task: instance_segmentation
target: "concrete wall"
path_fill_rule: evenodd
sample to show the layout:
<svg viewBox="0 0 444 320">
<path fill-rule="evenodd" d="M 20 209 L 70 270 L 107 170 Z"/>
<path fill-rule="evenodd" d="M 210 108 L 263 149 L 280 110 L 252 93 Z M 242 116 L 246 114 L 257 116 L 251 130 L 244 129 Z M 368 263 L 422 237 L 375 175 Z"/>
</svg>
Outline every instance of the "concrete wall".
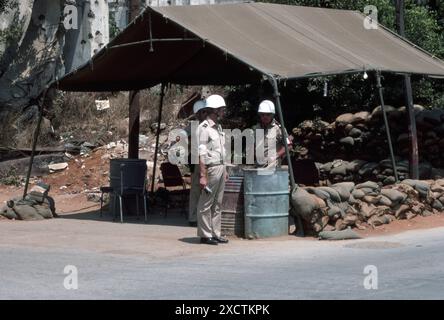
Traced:
<svg viewBox="0 0 444 320">
<path fill-rule="evenodd" d="M 87 61 L 101 48 L 109 42 L 109 25 L 108 21 L 109 17 L 108 0 L 77 0 L 74 2 L 77 9 L 78 15 L 77 23 L 78 29 L 70 29 L 66 31 L 65 38 L 64 54 L 66 71 L 68 72 L 78 67 Z"/>
</svg>

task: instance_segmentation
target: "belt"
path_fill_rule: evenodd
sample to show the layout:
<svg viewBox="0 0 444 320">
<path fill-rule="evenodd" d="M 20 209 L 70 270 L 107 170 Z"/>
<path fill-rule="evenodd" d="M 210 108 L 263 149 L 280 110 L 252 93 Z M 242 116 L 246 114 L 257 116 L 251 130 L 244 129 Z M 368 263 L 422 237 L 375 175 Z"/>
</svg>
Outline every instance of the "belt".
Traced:
<svg viewBox="0 0 444 320">
<path fill-rule="evenodd" d="M 223 163 L 210 163 L 212 164 L 207 164 L 206 167 L 208 168 L 217 166 L 224 165 Z"/>
</svg>

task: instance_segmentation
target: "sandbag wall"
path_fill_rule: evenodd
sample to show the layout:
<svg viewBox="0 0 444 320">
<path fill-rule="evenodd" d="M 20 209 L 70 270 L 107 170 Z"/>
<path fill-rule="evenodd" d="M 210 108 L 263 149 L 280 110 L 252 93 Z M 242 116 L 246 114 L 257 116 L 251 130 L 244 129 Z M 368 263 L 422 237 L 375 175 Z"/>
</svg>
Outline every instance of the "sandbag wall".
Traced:
<svg viewBox="0 0 444 320">
<path fill-rule="evenodd" d="M 410 219 L 419 215 L 423 216 L 444 213 L 444 178 L 435 181 L 427 180 L 416 180 L 406 179 L 400 183 L 381 187 L 380 185 L 372 181 L 359 184 L 351 182 L 345 182 L 334 184 L 329 187 L 299 187 L 293 190 L 291 198 L 293 214 L 301 216 L 304 221 L 309 233 L 317 234 L 322 231 L 344 230 L 348 227 L 363 229 L 389 223 L 396 219 Z"/>
<path fill-rule="evenodd" d="M 306 120 L 293 129 L 295 149 L 295 156 L 300 159 L 309 158 L 314 159 L 323 173 L 327 174 L 327 178 L 332 178 L 332 182 L 347 181 L 362 182 L 368 180 L 380 181 L 389 184 L 394 182 L 393 170 L 389 158 L 389 151 L 381 107 L 377 107 L 371 112 L 346 113 L 338 116 L 334 122 L 330 123 L 320 120 Z M 415 104 L 415 112 L 418 134 L 418 142 L 420 161 L 420 179 L 436 179 L 444 176 L 441 168 L 444 168 L 444 110 L 426 110 L 421 106 Z M 386 106 L 393 144 L 400 173 L 400 180 L 409 178 L 408 173 L 409 144 L 408 127 L 408 115 L 405 107 L 395 108 L 391 106 Z M 331 170 L 340 165 L 331 163 L 335 159 L 351 162 L 350 167 L 337 169 L 331 174 Z M 368 164 L 360 171 L 367 162 Z"/>
</svg>

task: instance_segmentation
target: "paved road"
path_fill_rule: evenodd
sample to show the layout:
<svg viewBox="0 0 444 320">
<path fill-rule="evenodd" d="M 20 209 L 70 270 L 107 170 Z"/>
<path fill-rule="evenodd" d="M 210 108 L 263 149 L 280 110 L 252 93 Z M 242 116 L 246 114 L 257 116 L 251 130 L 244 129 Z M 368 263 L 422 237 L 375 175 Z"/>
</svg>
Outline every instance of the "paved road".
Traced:
<svg viewBox="0 0 444 320">
<path fill-rule="evenodd" d="M 97 241 L 110 241 L 92 237 L 83 240 L 91 242 L 89 246 L 79 240 L 67 245 L 63 239 L 70 236 L 56 234 L 72 221 L 40 223 L 42 234 L 29 243 L 23 229 L 36 229 L 30 224 L 0 224 L 0 299 L 234 299 L 427 299 L 444 299 L 444 228 L 412 231 L 397 235 L 349 241 L 331 242 L 300 240 L 290 238 L 262 241 L 234 241 L 224 246 L 213 247 L 196 244 L 194 240 L 166 239 L 150 239 L 149 243 L 130 243 L 140 239 L 128 237 L 128 246 L 110 250 L 102 246 L 100 250 L 90 250 L 91 246 L 98 245 Z M 378 273 L 378 290 L 368 290 L 364 289 L 364 268 L 368 265 L 376 265 Z M 66 290 L 63 285 L 66 276 L 63 272 L 65 265 L 75 265 L 78 271 L 78 290 Z M 122 232 L 146 232 L 147 226 L 136 225 L 131 227 L 102 223 L 100 228 L 121 228 Z M 88 228 L 89 221 L 76 222 L 79 228 Z M 183 227 L 183 235 L 194 235 L 194 230 Z M 141 249 L 151 245 L 153 255 Z M 61 224 L 51 229 L 54 223 Z M 168 242 L 171 249 L 167 246 L 163 242 Z M 76 229 L 74 224 L 69 230 Z"/>
</svg>

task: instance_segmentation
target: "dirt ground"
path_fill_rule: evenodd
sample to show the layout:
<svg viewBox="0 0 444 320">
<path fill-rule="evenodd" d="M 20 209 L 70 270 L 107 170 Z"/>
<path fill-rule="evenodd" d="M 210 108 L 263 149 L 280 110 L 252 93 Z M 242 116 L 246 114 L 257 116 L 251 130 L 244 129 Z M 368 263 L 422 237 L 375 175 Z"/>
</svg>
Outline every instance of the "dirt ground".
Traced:
<svg viewBox="0 0 444 320">
<path fill-rule="evenodd" d="M 418 216 L 410 220 L 396 220 L 387 225 L 384 225 L 373 228 L 370 227 L 365 230 L 353 229 L 364 238 L 400 233 L 406 231 L 418 229 L 426 229 L 444 226 L 444 212 L 442 214 L 425 217 Z M 53 188 L 54 191 L 49 193 L 55 198 L 57 213 L 61 215 L 67 215 L 91 212 L 98 210 L 100 206 L 98 203 L 87 201 L 86 194 L 80 193 L 67 193 L 57 188 Z M 4 204 L 5 201 L 13 197 L 21 196 L 24 188 L 13 187 L 0 185 L 0 204 Z M 62 178 L 56 176 L 46 180 L 49 183 L 53 183 L 53 187 L 58 182 L 63 181 Z M 159 210 L 159 212 L 151 213 L 159 216 L 163 213 Z M 7 220 L 0 220 L 0 223 L 7 222 Z M 21 223 L 17 221 L 16 223 Z"/>
<path fill-rule="evenodd" d="M 62 171 L 53 173 L 43 177 L 35 177 L 31 180 L 30 189 L 39 179 L 52 187 L 49 193 L 55 200 L 57 213 L 61 215 L 65 215 L 92 212 L 97 211 L 100 207 L 99 203 L 87 201 L 87 193 L 92 190 L 97 190 L 101 186 L 105 186 L 109 184 L 109 157 L 110 153 L 104 148 L 95 149 L 88 157 L 77 156 L 68 162 L 68 168 Z M 405 231 L 419 229 L 425 229 L 444 226 L 444 212 L 442 214 L 425 217 L 418 216 L 410 220 L 396 220 L 387 225 L 378 226 L 374 228 L 370 227 L 364 230 L 353 229 L 363 237 L 369 237 L 400 233 Z M 0 205 L 2 205 L 11 198 L 21 196 L 23 192 L 23 187 L 8 186 L 0 185 Z M 163 209 L 153 209 L 159 211 L 159 216 Z M 156 188 L 163 185 L 160 183 Z M 189 183 L 188 178 L 184 179 Z M 152 213 L 156 216 L 157 212 Z"/>
</svg>

